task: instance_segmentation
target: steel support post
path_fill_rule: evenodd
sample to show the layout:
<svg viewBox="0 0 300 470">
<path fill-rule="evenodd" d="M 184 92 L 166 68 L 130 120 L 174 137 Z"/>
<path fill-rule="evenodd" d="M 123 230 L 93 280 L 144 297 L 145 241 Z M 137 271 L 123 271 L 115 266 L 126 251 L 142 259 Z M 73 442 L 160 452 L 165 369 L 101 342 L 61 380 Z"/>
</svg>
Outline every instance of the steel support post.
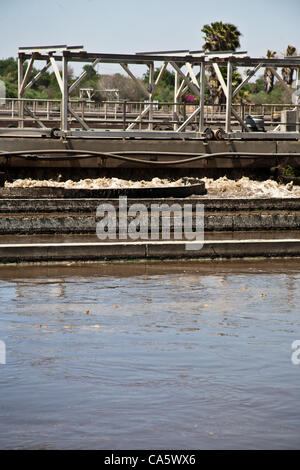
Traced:
<svg viewBox="0 0 300 470">
<path fill-rule="evenodd" d="M 179 105 L 177 104 L 179 99 L 179 90 L 180 86 L 179 79 L 179 75 L 177 71 L 175 71 L 175 78 L 174 97 L 174 101 L 175 103 L 173 111 L 173 118 L 175 122 L 173 127 L 174 131 L 177 131 L 179 127 L 178 120 L 179 122 Z"/>
<path fill-rule="evenodd" d="M 67 70 L 68 63 L 67 58 L 63 55 L 62 62 L 62 91 L 61 112 L 61 127 L 62 131 L 67 131 L 68 129 L 68 75 L 68 68 Z"/>
<path fill-rule="evenodd" d="M 22 101 L 23 93 L 22 89 L 23 77 L 23 69 L 24 59 L 19 56 L 18 59 L 18 95 L 19 103 L 18 101 L 19 111 L 19 118 L 18 127 L 23 129 L 24 125 L 24 102 Z"/>
<path fill-rule="evenodd" d="M 232 63 L 229 59 L 227 66 L 227 87 L 226 108 L 226 115 L 225 132 L 228 134 L 232 133 L 231 132 L 231 124 L 232 104 L 232 72 L 233 68 Z"/>
<path fill-rule="evenodd" d="M 300 91 L 300 68 L 297 68 L 296 71 L 296 95 L 293 96 L 295 96 L 296 114 L 296 132 L 300 132 L 300 111 L 299 107 L 300 101 L 300 95 L 299 97 Z"/>
<path fill-rule="evenodd" d="M 153 104 L 153 100 L 154 80 L 154 64 L 153 62 L 149 64 L 149 107 L 149 124 L 148 128 L 150 132 L 151 131 L 153 130 Z"/>
<path fill-rule="evenodd" d="M 199 132 L 202 133 L 204 132 L 204 110 L 205 90 L 205 63 L 201 61 L 200 68 L 200 87 L 199 106 L 200 110 L 199 115 Z"/>
</svg>

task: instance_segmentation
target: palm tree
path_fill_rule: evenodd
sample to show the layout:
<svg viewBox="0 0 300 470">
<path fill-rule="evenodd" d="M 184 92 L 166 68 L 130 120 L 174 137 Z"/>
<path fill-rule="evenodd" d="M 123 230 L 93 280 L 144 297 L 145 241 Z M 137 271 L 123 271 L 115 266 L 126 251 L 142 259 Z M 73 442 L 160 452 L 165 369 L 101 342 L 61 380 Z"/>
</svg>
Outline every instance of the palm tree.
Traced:
<svg viewBox="0 0 300 470">
<path fill-rule="evenodd" d="M 203 51 L 234 51 L 240 47 L 240 43 L 239 38 L 241 34 L 235 25 L 228 23 L 224 23 L 222 21 L 218 22 L 214 22 L 209 25 L 209 24 L 204 25 L 201 31 L 205 34 L 204 41 L 205 39 L 205 43 L 203 46 Z"/>
<path fill-rule="evenodd" d="M 201 31 L 205 34 L 204 38 L 205 42 L 202 50 L 211 52 L 226 51 L 234 51 L 240 47 L 239 37 L 242 35 L 235 25 L 219 21 L 204 25 Z M 218 80 L 213 67 L 208 67 L 209 73 L 208 83 L 210 95 L 213 104 L 221 104 L 225 102 L 225 96 L 222 88 Z M 225 79 L 226 72 L 226 68 L 222 67 L 221 71 Z"/>
<path fill-rule="evenodd" d="M 286 67 L 282 68 L 282 75 L 283 79 L 288 85 L 292 85 L 294 69 L 290 67 Z M 293 46 L 289 45 L 287 48 L 286 52 L 286 56 L 295 56 L 296 54 L 296 48 Z"/>
<path fill-rule="evenodd" d="M 274 82 L 274 75 L 271 69 L 269 68 L 265 68 L 264 77 L 264 89 L 267 94 L 268 94 L 273 90 Z M 267 58 L 274 58 L 276 53 L 275 51 L 268 50 L 266 56 L 267 54 Z"/>
</svg>

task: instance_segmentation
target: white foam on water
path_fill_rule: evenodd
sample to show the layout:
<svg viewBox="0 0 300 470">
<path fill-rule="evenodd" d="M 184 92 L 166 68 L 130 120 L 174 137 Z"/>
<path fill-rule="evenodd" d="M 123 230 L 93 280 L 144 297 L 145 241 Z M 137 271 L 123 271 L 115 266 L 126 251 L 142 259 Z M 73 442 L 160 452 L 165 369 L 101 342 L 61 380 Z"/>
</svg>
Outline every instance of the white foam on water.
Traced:
<svg viewBox="0 0 300 470">
<path fill-rule="evenodd" d="M 24 179 L 18 179 L 11 183 L 5 181 L 5 188 L 21 188 L 44 187 L 59 187 L 69 189 L 108 189 L 131 188 L 156 187 L 164 187 L 168 186 L 171 187 L 186 186 L 182 179 L 175 181 L 171 181 L 167 179 L 154 178 L 150 181 L 140 180 L 142 181 L 134 181 L 121 179 L 112 177 L 110 178 L 102 177 L 104 178 L 89 179 L 83 179 L 78 181 L 68 180 L 64 182 L 60 181 L 56 181 L 51 179 L 47 180 L 34 180 L 30 178 Z"/>
<path fill-rule="evenodd" d="M 289 198 L 300 197 L 300 186 L 294 185 L 292 181 L 284 185 L 272 180 L 260 181 L 252 180 L 248 177 L 243 177 L 237 181 L 229 179 L 225 176 L 215 180 L 211 178 L 202 177 L 200 181 L 204 181 L 207 192 L 207 197 L 248 198 Z M 64 181 L 46 180 L 18 179 L 11 183 L 5 182 L 5 188 L 22 188 L 45 187 L 57 187 L 69 189 L 107 189 L 161 187 L 176 187 L 190 185 L 189 178 L 182 178 L 172 182 L 168 179 L 154 178 L 148 181 L 143 180 L 137 181 L 126 180 L 112 177 L 112 178 L 103 177 L 92 179 L 88 178 L 77 181 L 70 180 Z M 195 179 L 190 179 L 195 183 Z"/>
<path fill-rule="evenodd" d="M 207 190 L 208 196 L 242 198 L 242 197 L 253 198 L 283 198 L 300 197 L 300 186 L 294 185 L 292 181 L 284 185 L 272 180 L 260 181 L 252 180 L 248 177 L 243 177 L 237 181 L 231 180 L 225 176 L 215 180 L 208 178 L 203 178 Z"/>
</svg>

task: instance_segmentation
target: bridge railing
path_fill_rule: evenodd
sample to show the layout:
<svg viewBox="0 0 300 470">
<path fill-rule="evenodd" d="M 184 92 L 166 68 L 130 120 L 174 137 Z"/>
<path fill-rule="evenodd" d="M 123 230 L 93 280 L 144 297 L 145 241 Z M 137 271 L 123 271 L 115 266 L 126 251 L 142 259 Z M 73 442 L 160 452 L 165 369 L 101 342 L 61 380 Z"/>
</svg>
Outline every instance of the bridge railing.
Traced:
<svg viewBox="0 0 300 470">
<path fill-rule="evenodd" d="M 116 101 L 101 101 L 97 102 L 78 99 L 70 99 L 68 103 L 76 115 L 69 114 L 68 119 L 70 123 L 75 123 L 79 120 L 85 121 L 89 127 L 110 127 L 126 130 L 129 126 L 136 130 L 141 130 L 152 125 L 152 130 L 176 130 L 188 117 L 193 115 L 199 104 L 188 103 L 133 101 L 122 100 Z M 47 99 L 6 98 L 0 105 L 0 127 L 6 127 L 12 125 L 31 125 L 50 127 L 59 126 L 62 118 L 61 113 L 61 100 Z M 266 126 L 275 126 L 282 122 L 281 111 L 298 109 L 298 115 L 300 110 L 300 105 L 288 104 L 268 104 L 236 103 L 231 106 L 243 120 L 249 115 L 262 117 Z M 204 104 L 204 121 L 207 126 L 224 127 L 226 119 L 226 104 L 216 105 Z M 196 115 L 189 123 L 188 131 L 197 130 L 198 122 Z M 152 109 L 151 118 L 146 113 L 143 117 L 143 111 L 150 105 Z"/>
</svg>

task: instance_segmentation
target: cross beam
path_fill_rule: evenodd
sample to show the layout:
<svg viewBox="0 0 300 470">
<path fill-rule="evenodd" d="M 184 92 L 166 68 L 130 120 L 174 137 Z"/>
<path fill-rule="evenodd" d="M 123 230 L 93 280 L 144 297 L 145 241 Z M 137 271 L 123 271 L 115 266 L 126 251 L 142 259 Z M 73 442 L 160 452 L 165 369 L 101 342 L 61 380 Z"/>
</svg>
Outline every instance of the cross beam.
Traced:
<svg viewBox="0 0 300 470">
<path fill-rule="evenodd" d="M 250 131 L 240 117 L 232 107 L 232 101 L 246 83 L 263 67 L 268 67 L 292 97 L 295 90 L 286 84 L 277 72 L 276 67 L 290 67 L 300 70 L 300 57 L 287 57 L 283 59 L 273 58 L 250 58 L 244 53 L 225 52 L 205 53 L 201 51 L 168 51 L 153 53 L 123 54 L 89 53 L 83 50 L 83 46 L 73 46 L 60 45 L 56 46 L 42 46 L 31 48 L 20 48 L 18 60 L 19 127 L 24 127 L 24 112 L 31 115 L 40 127 L 45 125 L 29 110 L 23 99 L 24 93 L 33 86 L 48 69 L 52 66 L 56 78 L 62 95 L 61 110 L 61 131 L 68 131 L 68 112 L 78 121 L 85 131 L 89 131 L 90 127 L 72 108 L 69 103 L 69 96 L 87 76 L 89 71 L 85 71 L 76 79 L 72 85 L 68 86 L 68 63 L 72 61 L 77 62 L 91 62 L 90 69 L 94 68 L 99 63 L 115 63 L 119 64 L 145 96 L 149 104 L 126 129 L 131 130 L 147 113 L 149 117 L 149 130 L 153 130 L 153 98 L 158 89 L 163 76 L 169 64 L 175 72 L 175 103 L 174 114 L 177 119 L 174 128 L 178 132 L 184 131 L 194 118 L 199 116 L 199 129 L 200 133 L 204 131 L 204 111 L 205 67 L 209 66 L 213 67 L 226 98 L 226 120 L 225 127 L 227 135 L 231 133 L 231 115 L 235 117 L 245 131 Z M 188 89 L 199 98 L 199 106 L 180 126 L 178 122 L 180 96 Z M 249 75 L 233 90 L 232 85 L 232 76 L 234 67 L 254 67 Z M 138 77 L 131 71 L 131 65 L 141 64 L 149 68 L 149 85 L 148 89 Z M 42 60 L 47 64 L 30 80 L 34 62 Z M 155 62 L 162 63 L 158 77 L 154 80 Z M 227 66 L 227 84 L 222 74 L 221 68 Z M 24 74 L 23 70 L 24 62 L 30 59 Z M 200 66 L 200 73 L 195 73 L 194 67 Z M 182 71 L 185 65 L 186 72 Z M 296 88 L 300 85 L 298 80 Z M 61 62 L 61 68 L 57 65 Z"/>
</svg>

